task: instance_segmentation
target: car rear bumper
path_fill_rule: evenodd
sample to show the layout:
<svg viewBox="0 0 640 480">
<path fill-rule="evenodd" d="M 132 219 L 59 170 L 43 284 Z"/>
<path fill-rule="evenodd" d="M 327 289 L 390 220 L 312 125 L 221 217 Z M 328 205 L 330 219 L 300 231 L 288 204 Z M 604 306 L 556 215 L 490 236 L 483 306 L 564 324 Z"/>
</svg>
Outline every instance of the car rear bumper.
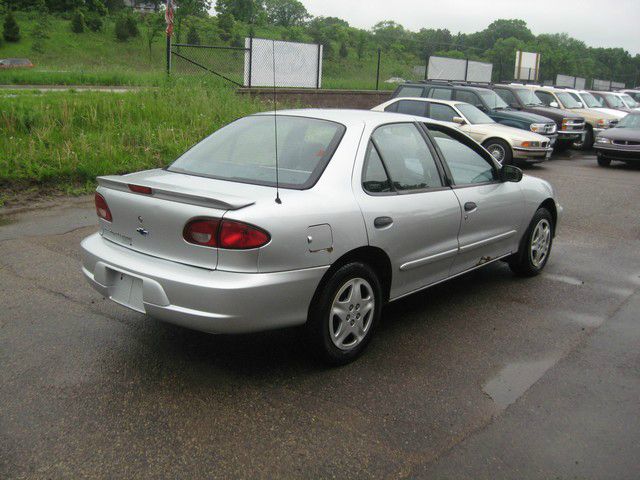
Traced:
<svg viewBox="0 0 640 480">
<path fill-rule="evenodd" d="M 291 271 L 268 273 L 241 273 L 202 269 L 165 260 L 133 251 L 104 239 L 97 233 L 84 239 L 81 244 L 83 255 L 82 270 L 90 285 L 105 297 L 132 309 L 167 322 L 210 333 L 245 333 L 299 325 L 305 322 L 312 297 L 328 266 Z M 123 280 L 131 279 L 131 287 L 124 285 L 129 291 L 123 295 Z"/>
</svg>

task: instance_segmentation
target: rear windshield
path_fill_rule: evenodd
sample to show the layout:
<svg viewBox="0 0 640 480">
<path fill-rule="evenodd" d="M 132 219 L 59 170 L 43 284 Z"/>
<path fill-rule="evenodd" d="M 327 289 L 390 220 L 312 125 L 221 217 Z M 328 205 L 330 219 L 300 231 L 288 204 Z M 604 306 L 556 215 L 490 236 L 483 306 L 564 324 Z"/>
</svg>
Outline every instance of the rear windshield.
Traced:
<svg viewBox="0 0 640 480">
<path fill-rule="evenodd" d="M 190 149 L 167 168 L 171 171 L 231 181 L 271 186 L 276 186 L 275 151 L 275 120 L 273 115 L 256 115 L 242 118 L 218 130 Z M 329 121 L 304 117 L 277 115 L 278 168 L 279 185 L 284 188 L 302 189 L 309 188 L 315 184 L 335 151 L 346 129 L 343 125 Z"/>
</svg>

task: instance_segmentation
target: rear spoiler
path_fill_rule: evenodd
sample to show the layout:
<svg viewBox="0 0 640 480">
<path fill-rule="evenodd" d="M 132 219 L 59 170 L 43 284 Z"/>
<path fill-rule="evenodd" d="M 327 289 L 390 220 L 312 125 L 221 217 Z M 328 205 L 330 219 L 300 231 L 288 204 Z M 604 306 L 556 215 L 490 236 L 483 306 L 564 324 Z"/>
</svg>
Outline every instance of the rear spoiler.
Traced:
<svg viewBox="0 0 640 480">
<path fill-rule="evenodd" d="M 209 192 L 194 190 L 187 191 L 178 187 L 169 190 L 166 185 L 159 185 L 149 181 L 144 181 L 140 182 L 132 179 L 121 176 L 102 176 L 97 178 L 98 185 L 109 189 L 130 192 L 129 185 L 134 184 L 138 186 L 147 187 L 152 189 L 151 197 L 187 204 L 226 210 L 237 210 L 252 205 L 255 201 L 227 194 L 219 194 L 217 197 L 215 192 Z"/>
</svg>

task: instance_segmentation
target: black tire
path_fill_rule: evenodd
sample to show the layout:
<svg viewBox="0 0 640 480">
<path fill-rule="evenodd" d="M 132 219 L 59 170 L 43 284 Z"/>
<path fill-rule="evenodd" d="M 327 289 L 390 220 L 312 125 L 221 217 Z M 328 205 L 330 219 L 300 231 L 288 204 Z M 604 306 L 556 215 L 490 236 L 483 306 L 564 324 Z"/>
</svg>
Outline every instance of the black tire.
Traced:
<svg viewBox="0 0 640 480">
<path fill-rule="evenodd" d="M 611 160 L 606 158 L 599 155 L 597 159 L 597 162 L 599 166 L 604 167 L 609 167 L 611 163 Z"/>
<path fill-rule="evenodd" d="M 519 276 L 531 277 L 539 274 L 544 268 L 551 253 L 554 235 L 555 227 L 551 213 L 546 208 L 541 207 L 535 213 L 526 232 L 521 241 L 518 252 L 508 259 L 508 263 L 512 271 Z M 540 259 L 535 259 L 532 249 L 532 244 L 535 240 L 534 235 L 539 224 L 543 226 L 544 222 L 548 225 L 548 247 L 544 258 Z"/>
<path fill-rule="evenodd" d="M 503 165 L 508 165 L 512 164 L 513 160 L 513 153 L 511 147 L 508 143 L 503 140 L 499 139 L 489 139 L 483 143 L 483 147 L 491 153 L 497 161 Z M 496 156 L 492 150 L 492 148 L 497 150 L 501 152 L 504 158 L 500 159 Z"/>
<path fill-rule="evenodd" d="M 592 127 L 588 124 L 587 129 L 585 134 L 585 138 L 580 147 L 581 150 L 586 151 L 590 150 L 593 146 L 595 141 L 594 134 Z"/>
<path fill-rule="evenodd" d="M 354 360 L 362 353 L 369 343 L 381 316 L 382 302 L 382 288 L 376 273 L 366 264 L 359 262 L 351 262 L 340 267 L 321 283 L 312 300 L 305 329 L 309 343 L 319 359 L 326 363 L 336 366 L 346 364 Z M 353 339 L 358 340 L 354 333 L 348 335 L 344 341 L 343 348 L 339 348 L 332 338 L 332 332 L 336 324 L 345 324 L 338 315 L 330 316 L 334 302 L 340 300 L 337 296 L 349 283 L 358 279 L 366 281 L 373 297 L 373 309 L 367 316 L 363 315 L 357 318 L 362 318 L 362 324 L 351 324 L 355 329 L 359 325 L 368 325 L 362 339 L 352 347 L 345 346 L 353 334 Z M 356 313 L 356 304 L 346 306 L 352 308 L 351 313 Z M 362 285 L 365 290 L 368 286 Z"/>
</svg>

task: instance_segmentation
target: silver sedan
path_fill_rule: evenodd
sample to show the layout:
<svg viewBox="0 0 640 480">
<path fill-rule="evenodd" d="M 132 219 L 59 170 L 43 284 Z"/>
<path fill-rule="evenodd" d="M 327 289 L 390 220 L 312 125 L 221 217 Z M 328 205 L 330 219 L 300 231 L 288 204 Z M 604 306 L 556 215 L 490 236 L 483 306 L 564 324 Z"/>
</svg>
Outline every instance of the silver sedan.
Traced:
<svg viewBox="0 0 640 480">
<path fill-rule="evenodd" d="M 166 168 L 99 178 L 95 201 L 101 230 L 82 241 L 84 275 L 96 290 L 120 305 L 168 322 L 211 333 L 239 333 L 303 325 L 313 348 L 324 360 L 340 365 L 357 357 L 369 343 L 384 304 L 502 259 L 519 275 L 533 276 L 546 267 L 561 211 L 549 182 L 526 176 L 515 166 L 500 166 L 483 148 L 459 130 L 438 122 L 401 114 L 348 110 L 292 110 L 246 116 L 213 133 Z"/>
</svg>

